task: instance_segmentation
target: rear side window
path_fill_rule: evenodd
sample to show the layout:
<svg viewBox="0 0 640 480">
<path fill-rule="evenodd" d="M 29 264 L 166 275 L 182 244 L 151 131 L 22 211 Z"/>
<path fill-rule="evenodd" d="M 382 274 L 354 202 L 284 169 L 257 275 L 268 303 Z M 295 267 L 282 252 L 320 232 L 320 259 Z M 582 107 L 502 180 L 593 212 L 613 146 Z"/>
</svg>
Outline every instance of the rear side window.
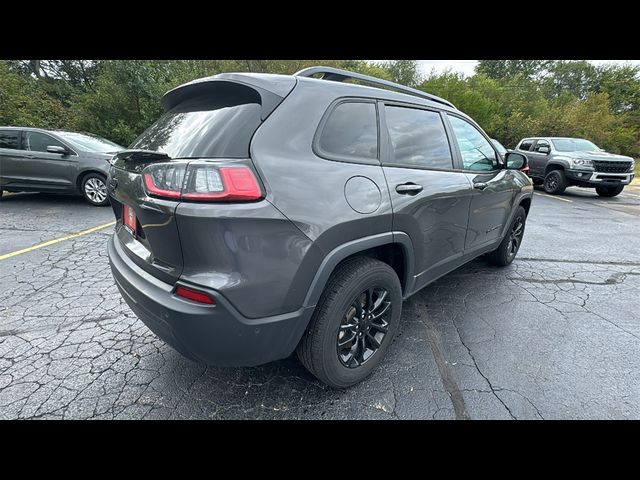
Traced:
<svg viewBox="0 0 640 480">
<path fill-rule="evenodd" d="M 378 159 L 378 141 L 376 108 L 373 103 L 357 102 L 344 102 L 335 107 L 326 121 L 319 138 L 318 145 L 320 152 L 326 156 L 348 159 Z"/>
<path fill-rule="evenodd" d="M 449 169 L 453 167 L 451 152 L 445 129 L 440 114 L 436 112 L 402 107 L 386 106 L 385 111 L 386 122 L 390 137 L 392 146 L 389 163 L 405 166 L 411 166 L 431 168 Z"/>
<path fill-rule="evenodd" d="M 13 149 L 19 149 L 19 131 L 7 130 L 0 130 L 0 148 Z"/>
<path fill-rule="evenodd" d="M 533 140 L 524 140 L 518 148 L 521 150 L 528 151 L 530 150 L 533 143 Z"/>
<path fill-rule="evenodd" d="M 248 158 L 251 138 L 261 123 L 261 106 L 257 94 L 253 97 L 228 99 L 224 103 L 219 99 L 207 96 L 197 97 L 181 103 L 166 113 L 131 144 L 129 148 L 150 150 L 165 153 L 172 158 Z"/>
</svg>

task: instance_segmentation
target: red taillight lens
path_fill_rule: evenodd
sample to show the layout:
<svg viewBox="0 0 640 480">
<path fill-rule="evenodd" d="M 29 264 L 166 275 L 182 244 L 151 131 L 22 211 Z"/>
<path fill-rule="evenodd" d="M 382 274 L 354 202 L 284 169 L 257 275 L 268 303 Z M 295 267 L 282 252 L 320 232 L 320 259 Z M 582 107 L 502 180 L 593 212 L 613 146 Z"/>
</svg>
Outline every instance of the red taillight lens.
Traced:
<svg viewBox="0 0 640 480">
<path fill-rule="evenodd" d="M 180 198 L 181 194 L 181 190 L 173 190 L 161 188 L 155 184 L 153 177 L 150 173 L 145 173 L 143 177 L 144 179 L 145 186 L 149 194 L 160 197 L 175 198 Z"/>
<path fill-rule="evenodd" d="M 144 169 L 143 174 L 144 183 L 148 194 L 153 196 L 176 199 L 180 198 L 184 178 L 186 169 L 186 164 L 180 163 L 176 164 L 166 163 L 160 164 L 153 164 Z"/>
<path fill-rule="evenodd" d="M 262 195 L 256 179 L 252 171 L 247 167 L 223 167 L 217 168 L 213 166 L 196 166 L 189 169 L 190 180 L 182 193 L 182 198 L 187 200 L 208 201 L 250 201 L 260 199 Z"/>
<path fill-rule="evenodd" d="M 163 198 L 178 199 L 196 201 L 252 201 L 262 199 L 262 192 L 253 171 L 248 166 L 228 166 L 224 167 L 208 162 L 198 161 L 187 164 L 181 163 L 176 164 L 168 163 L 150 165 L 143 172 L 144 185 L 148 195 Z"/>
<path fill-rule="evenodd" d="M 203 292 L 181 286 L 177 286 L 175 292 L 176 295 L 183 298 L 200 303 L 210 305 L 215 305 L 216 301 L 207 294 Z"/>
</svg>

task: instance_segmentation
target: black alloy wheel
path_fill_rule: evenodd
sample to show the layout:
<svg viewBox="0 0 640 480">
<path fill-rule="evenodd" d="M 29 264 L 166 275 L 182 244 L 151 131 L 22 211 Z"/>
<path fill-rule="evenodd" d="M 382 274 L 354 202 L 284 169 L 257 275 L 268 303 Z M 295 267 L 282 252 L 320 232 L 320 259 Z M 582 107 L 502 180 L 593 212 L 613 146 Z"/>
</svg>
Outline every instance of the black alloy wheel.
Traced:
<svg viewBox="0 0 640 480">
<path fill-rule="evenodd" d="M 391 302 L 387 289 L 380 287 L 371 287 L 354 298 L 344 314 L 337 337 L 337 348 L 340 361 L 343 365 L 349 368 L 356 368 L 366 363 L 378 351 L 388 332 L 389 324 L 387 318 L 391 306 Z"/>
<path fill-rule="evenodd" d="M 524 216 L 519 213 L 513 223 L 511 230 L 509 234 L 509 241 L 507 249 L 507 258 L 509 262 L 514 259 L 518 251 L 523 238 L 525 221 Z"/>
</svg>

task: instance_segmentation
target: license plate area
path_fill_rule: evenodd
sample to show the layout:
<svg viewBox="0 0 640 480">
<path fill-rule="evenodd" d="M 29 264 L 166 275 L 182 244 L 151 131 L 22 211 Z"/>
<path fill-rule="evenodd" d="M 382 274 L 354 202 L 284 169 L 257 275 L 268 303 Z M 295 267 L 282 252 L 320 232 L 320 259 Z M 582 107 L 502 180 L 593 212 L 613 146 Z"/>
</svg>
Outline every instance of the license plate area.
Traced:
<svg viewBox="0 0 640 480">
<path fill-rule="evenodd" d="M 129 205 L 123 204 L 123 224 L 126 229 L 135 237 L 137 233 L 137 220 L 135 212 Z"/>
</svg>

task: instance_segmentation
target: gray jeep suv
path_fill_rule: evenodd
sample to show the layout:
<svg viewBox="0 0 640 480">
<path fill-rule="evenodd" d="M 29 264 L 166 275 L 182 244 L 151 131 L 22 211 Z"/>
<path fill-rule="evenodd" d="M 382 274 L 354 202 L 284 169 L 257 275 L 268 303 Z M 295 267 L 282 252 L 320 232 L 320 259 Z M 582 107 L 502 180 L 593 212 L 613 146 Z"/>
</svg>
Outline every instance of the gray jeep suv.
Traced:
<svg viewBox="0 0 640 480">
<path fill-rule="evenodd" d="M 126 302 L 151 330 L 184 355 L 196 361 L 223 366 L 252 366 L 287 357 L 296 350 L 302 363 L 324 383 L 343 388 L 364 379 L 382 359 L 398 329 L 403 300 L 452 270 L 485 253 L 495 265 L 509 265 L 520 248 L 533 191 L 531 180 L 519 170 L 526 162 L 524 154 L 507 153 L 504 165 L 489 138 L 475 123 L 446 100 L 383 80 L 325 67 L 312 67 L 292 76 L 230 73 L 193 81 L 167 92 L 161 101 L 167 112 L 125 151 L 115 155 L 107 183 L 117 224 L 107 248 L 113 276 Z M 374 86 L 346 83 L 345 79 L 354 79 Z"/>
<path fill-rule="evenodd" d="M 521 140 L 516 147 L 517 150 L 527 154 L 529 161 L 530 175 L 535 183 L 542 184 L 546 192 L 550 194 L 561 194 L 569 185 L 596 189 L 597 194 L 603 197 L 612 197 L 621 193 L 626 185 L 632 182 L 634 175 L 634 160 L 630 157 L 608 153 L 598 147 L 588 140 L 575 138 L 545 137 L 543 138 L 529 138 Z"/>
<path fill-rule="evenodd" d="M 28 191 L 71 194 L 80 193 L 91 205 L 106 206 L 108 202 L 105 180 L 110 166 L 109 161 L 115 153 L 125 148 L 96 135 L 85 133 L 57 130 L 48 130 L 25 127 L 0 127 L 0 197 L 3 189 L 10 192 Z"/>
</svg>

